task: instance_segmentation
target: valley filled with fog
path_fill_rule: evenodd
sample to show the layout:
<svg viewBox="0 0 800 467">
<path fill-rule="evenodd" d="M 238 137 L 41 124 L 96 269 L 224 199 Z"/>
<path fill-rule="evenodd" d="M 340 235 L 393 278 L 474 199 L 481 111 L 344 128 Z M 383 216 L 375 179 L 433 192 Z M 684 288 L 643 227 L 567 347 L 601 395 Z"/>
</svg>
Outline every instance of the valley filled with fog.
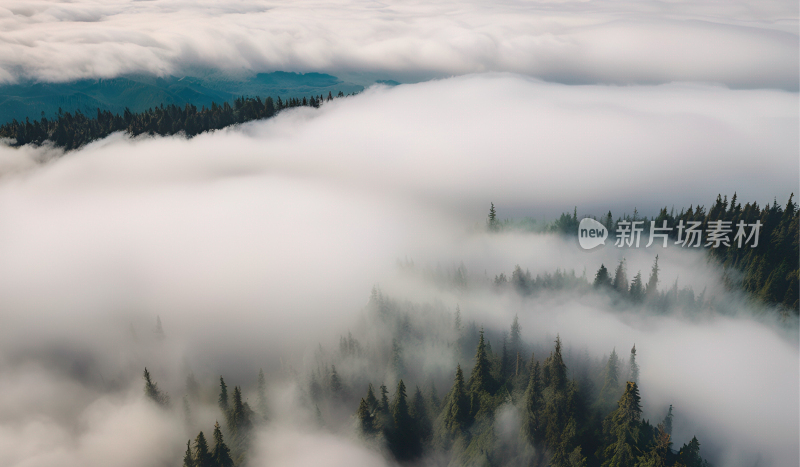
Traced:
<svg viewBox="0 0 800 467">
<path fill-rule="evenodd" d="M 796 2 L 642 2 L 612 1 L 504 2 L 234 1 L 35 1 L 0 4 L 0 465 L 13 467 L 176 466 L 192 467 L 353 466 L 785 467 L 800 464 L 800 333 L 798 329 L 798 216 L 800 133 L 798 6 Z M 583 217 L 615 220 L 679 219 L 764 221 L 762 245 L 734 254 L 670 244 L 617 248 L 612 238 L 595 250 L 581 249 L 575 227 Z"/>
</svg>

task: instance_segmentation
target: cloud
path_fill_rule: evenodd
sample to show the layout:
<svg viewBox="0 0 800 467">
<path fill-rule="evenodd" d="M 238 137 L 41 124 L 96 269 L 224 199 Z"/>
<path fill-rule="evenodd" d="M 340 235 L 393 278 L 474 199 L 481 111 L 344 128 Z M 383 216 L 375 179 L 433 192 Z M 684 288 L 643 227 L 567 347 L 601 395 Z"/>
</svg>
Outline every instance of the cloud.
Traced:
<svg viewBox="0 0 800 467">
<path fill-rule="evenodd" d="M 462 307 L 466 316 L 499 328 L 520 312 L 526 339 L 545 345 L 556 332 L 570 345 L 586 345 L 595 357 L 636 343 L 640 352 L 645 409 L 653 421 L 668 402 L 676 404 L 678 443 L 694 433 L 725 466 L 730 454 L 748 463 L 758 450 L 776 466 L 797 459 L 797 335 L 751 317 L 751 310 L 741 303 L 726 316 L 645 318 L 611 312 L 603 299 L 556 296 L 529 303 L 514 296 L 479 293 L 464 297 L 396 279 L 394 260 L 407 257 L 422 265 L 463 263 L 478 277 L 508 272 L 518 263 L 536 274 L 560 267 L 591 275 L 601 262 L 614 265 L 622 254 L 611 246 L 585 253 L 575 243 L 549 236 L 485 235 L 472 227 L 483 224 L 491 200 L 502 216 L 556 214 L 578 204 L 580 213 L 650 213 L 666 204 L 708 203 L 720 192 L 765 202 L 797 190 L 798 104 L 795 93 L 683 84 L 655 86 L 566 86 L 505 74 L 484 74 L 389 88 L 381 87 L 313 109 L 293 109 L 278 117 L 192 138 L 128 138 L 119 134 L 54 159 L 52 149 L 0 147 L 0 318 L 0 392 L 15 395 L 15 404 L 0 400 L 0 442 L 9 464 L 44 465 L 59 457 L 79 465 L 91 465 L 129 432 L 141 435 L 134 446 L 178 462 L 182 441 L 157 434 L 182 432 L 141 405 L 141 369 L 146 364 L 177 403 L 188 366 L 209 389 L 221 372 L 234 384 L 251 384 L 260 367 L 279 380 L 285 365 L 321 343 L 326 346 L 355 325 L 374 283 L 401 299 Z M 276 431 L 265 438 L 264 461 L 307 462 L 309 444 L 322 443 L 347 462 L 379 463 L 379 457 L 341 434 L 330 435 L 276 422 Z M 699 254 L 670 247 L 661 253 L 662 289 L 674 281 L 721 295 L 720 273 Z M 630 277 L 640 268 L 646 276 L 655 252 L 642 249 L 626 253 Z M 158 344 L 150 333 L 157 314 L 162 318 L 168 340 Z M 77 417 L 84 428 L 76 443 L 69 425 Z M 55 439 L 52 449 L 40 449 L 39 438 Z"/>
<path fill-rule="evenodd" d="M 670 3 L 557 1 L 461 2 L 394 2 L 387 4 L 363 1 L 235 2 L 162 0 L 143 2 L 119 0 L 112 2 L 11 1 L 0 8 L 0 83 L 29 78 L 47 81 L 107 77 L 140 72 L 181 75 L 199 67 L 235 71 L 324 71 L 359 79 L 370 76 L 414 81 L 428 78 L 489 71 L 516 72 L 556 82 L 633 84 L 697 81 L 721 83 L 738 88 L 767 88 L 798 90 L 798 37 L 797 24 L 798 8 L 795 2 L 755 1 Z"/>
</svg>

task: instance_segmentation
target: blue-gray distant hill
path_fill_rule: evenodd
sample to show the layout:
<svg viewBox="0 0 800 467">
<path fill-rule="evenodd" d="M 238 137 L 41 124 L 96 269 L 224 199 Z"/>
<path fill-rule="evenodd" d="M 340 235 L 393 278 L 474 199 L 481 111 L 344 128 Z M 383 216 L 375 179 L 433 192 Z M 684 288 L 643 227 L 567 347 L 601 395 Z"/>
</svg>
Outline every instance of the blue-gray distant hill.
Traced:
<svg viewBox="0 0 800 467">
<path fill-rule="evenodd" d="M 133 112 L 140 112 L 156 106 L 173 104 L 181 106 L 188 104 L 210 107 L 212 103 L 232 102 L 234 98 L 241 96 L 279 97 L 290 98 L 341 92 L 348 94 L 363 91 L 363 86 L 342 81 L 334 76 L 318 73 L 293 73 L 281 71 L 234 77 L 210 73 L 201 77 L 182 77 L 128 76 L 109 79 L 82 80 L 62 83 L 28 83 L 0 86 L 0 125 L 12 120 L 39 119 L 43 114 L 49 118 L 57 114 L 59 107 L 65 112 L 79 111 L 90 116 L 95 114 L 98 108 L 121 114 L 127 107 Z"/>
</svg>

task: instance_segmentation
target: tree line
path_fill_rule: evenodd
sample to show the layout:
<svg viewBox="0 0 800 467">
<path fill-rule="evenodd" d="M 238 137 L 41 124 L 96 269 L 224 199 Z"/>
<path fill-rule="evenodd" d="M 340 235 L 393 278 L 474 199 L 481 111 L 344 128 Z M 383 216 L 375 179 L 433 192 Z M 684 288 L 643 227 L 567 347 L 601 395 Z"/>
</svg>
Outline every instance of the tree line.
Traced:
<svg viewBox="0 0 800 467">
<path fill-rule="evenodd" d="M 636 209 L 633 214 L 619 217 L 614 221 L 611 211 L 597 220 L 607 227 L 611 241 L 617 235 L 619 222 L 643 221 L 642 239 L 649 238 L 652 220 L 658 228 L 666 221 L 668 226 L 673 227 L 681 223 L 698 222 L 701 230 L 706 232 L 710 224 L 719 221 L 729 222 L 732 227 L 741 222 L 750 225 L 760 222 L 758 246 L 753 248 L 746 244 L 740 248 L 732 241 L 735 230 L 729 236 L 730 246 L 720 245 L 716 248 L 705 248 L 708 255 L 724 269 L 724 278 L 729 288 L 743 290 L 760 301 L 777 306 L 785 313 L 800 314 L 800 230 L 800 211 L 792 193 L 784 207 L 776 201 L 761 206 L 755 201 L 742 205 L 735 192 L 731 198 L 720 195 L 707 211 L 703 205 L 694 206 L 678 211 L 665 207 L 654 217 L 640 216 Z M 551 232 L 566 235 L 578 235 L 579 220 L 576 207 L 572 213 L 564 213 L 547 228 Z M 499 221 L 496 210 L 492 203 L 487 220 L 487 230 L 500 232 L 505 224 Z M 680 235 L 676 228 L 668 232 L 670 248 L 681 248 L 673 243 Z M 632 295 L 637 298 L 641 277 L 638 283 L 630 285 Z M 701 244 L 705 244 L 707 237 L 701 237 Z M 655 245 L 661 245 L 661 240 L 657 240 Z M 621 291 L 621 287 L 614 287 Z"/>
<path fill-rule="evenodd" d="M 211 107 L 197 107 L 187 103 L 183 108 L 174 104 L 157 106 L 136 114 L 126 108 L 121 116 L 98 108 L 96 116 L 85 115 L 79 111 L 72 113 L 59 110 L 55 119 L 47 119 L 43 113 L 41 119 L 32 121 L 27 117 L 23 123 L 15 120 L 0 126 L 0 138 L 7 138 L 12 146 L 21 146 L 27 144 L 41 145 L 46 142 L 67 150 L 75 149 L 116 132 L 125 132 L 133 137 L 144 134 L 162 136 L 180 134 L 190 137 L 206 132 L 249 121 L 270 118 L 285 109 L 304 106 L 317 108 L 335 98 L 346 97 L 341 91 L 334 97 L 330 91 L 326 97 L 322 95 L 287 99 L 268 97 L 262 101 L 260 97 L 241 97 L 234 99 L 232 106 L 227 101 L 219 105 L 213 102 Z"/>
</svg>

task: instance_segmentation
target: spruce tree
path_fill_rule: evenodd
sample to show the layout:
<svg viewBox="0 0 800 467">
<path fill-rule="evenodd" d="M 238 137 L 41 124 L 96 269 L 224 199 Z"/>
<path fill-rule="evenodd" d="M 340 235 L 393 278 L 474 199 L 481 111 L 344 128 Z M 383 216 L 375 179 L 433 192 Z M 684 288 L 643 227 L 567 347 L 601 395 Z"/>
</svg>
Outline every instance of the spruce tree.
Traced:
<svg viewBox="0 0 800 467">
<path fill-rule="evenodd" d="M 196 467 L 214 467 L 212 456 L 208 449 L 208 444 L 202 430 L 195 439 L 195 444 L 194 459 Z"/>
<path fill-rule="evenodd" d="M 219 423 L 215 422 L 214 431 L 213 435 L 215 444 L 212 454 L 212 458 L 214 463 L 214 467 L 233 467 L 234 463 L 230 455 L 230 450 L 224 442 Z"/>
<path fill-rule="evenodd" d="M 398 383 L 392 407 L 393 428 L 390 433 L 389 440 L 391 449 L 397 459 L 401 460 L 414 458 L 420 454 L 420 448 L 419 441 L 415 432 L 414 424 L 409 412 L 406 389 L 402 378 Z"/>
<path fill-rule="evenodd" d="M 479 340 L 474 360 L 475 362 L 468 384 L 469 389 L 471 393 L 490 392 L 493 385 L 492 378 L 490 372 L 490 363 L 487 354 L 487 347 L 484 338 L 484 332 L 481 328 Z"/>
<path fill-rule="evenodd" d="M 635 343 L 631 350 L 629 364 L 629 376 L 628 380 L 634 382 L 638 384 L 639 380 L 639 367 L 636 361 L 636 349 Z"/>
<path fill-rule="evenodd" d="M 672 435 L 673 415 L 673 405 L 670 405 L 667 414 L 664 419 L 662 423 L 664 427 L 665 434 Z"/>
<path fill-rule="evenodd" d="M 220 376 L 220 394 L 218 400 L 218 407 L 222 410 L 223 414 L 227 416 L 229 409 L 229 402 L 228 397 L 227 386 L 222 376 Z"/>
<path fill-rule="evenodd" d="M 609 357 L 604 370 L 604 382 L 599 395 L 599 402 L 601 410 L 608 410 L 614 403 L 619 393 L 619 360 L 615 350 L 614 349 Z"/>
<path fill-rule="evenodd" d="M 432 422 L 429 415 L 424 397 L 421 389 L 417 385 L 414 396 L 411 402 L 409 412 L 415 425 L 415 431 L 422 442 L 426 441 L 430 439 L 432 434 Z"/>
<path fill-rule="evenodd" d="M 658 291 L 657 286 L 658 286 L 659 278 L 658 255 L 656 255 L 651 271 L 651 275 L 645 288 L 645 296 L 646 300 L 651 301 L 655 299 L 658 295 Z"/>
<path fill-rule="evenodd" d="M 372 383 L 368 383 L 368 390 L 367 395 L 365 401 L 367 405 L 367 408 L 370 413 L 376 410 L 378 406 L 378 402 L 375 396 L 373 387 Z"/>
<path fill-rule="evenodd" d="M 191 442 L 189 439 L 187 442 L 187 449 L 184 456 L 183 461 L 183 467 L 195 467 L 195 462 L 193 454 L 191 448 Z"/>
<path fill-rule="evenodd" d="M 601 266 L 598 270 L 595 276 L 593 284 L 595 288 L 607 287 L 611 286 L 611 280 L 607 268 L 602 263 Z"/>
<path fill-rule="evenodd" d="M 145 367 L 143 376 L 145 383 L 144 390 L 146 397 L 161 407 L 169 407 L 169 396 L 158 388 L 158 385 L 151 378 L 149 371 Z"/>
<path fill-rule="evenodd" d="M 615 271 L 615 274 L 612 286 L 619 293 L 624 296 L 628 294 L 628 284 L 626 272 L 625 261 L 623 258 L 619 263 Z"/>
<path fill-rule="evenodd" d="M 541 441 L 541 414 L 542 384 L 540 367 L 538 361 L 535 360 L 535 355 L 532 354 L 529 381 L 524 396 L 524 405 L 522 419 L 521 430 L 524 438 L 534 446 L 538 445 Z"/>
<path fill-rule="evenodd" d="M 359 407 L 356 414 L 359 421 L 359 427 L 361 434 L 367 437 L 374 435 L 375 431 L 374 420 L 369 408 L 368 404 L 363 397 L 360 402 Z"/>
<path fill-rule="evenodd" d="M 629 291 L 629 297 L 632 303 L 639 303 L 643 301 L 644 297 L 644 288 L 641 276 L 640 270 L 636 275 L 632 281 Z"/>
<path fill-rule="evenodd" d="M 457 435 L 466 429 L 469 419 L 469 408 L 467 395 L 462 370 L 458 364 L 453 387 L 446 398 L 446 404 L 443 408 L 443 425 L 447 433 L 451 435 Z"/>
<path fill-rule="evenodd" d="M 641 418 L 641 409 L 639 392 L 635 382 L 628 382 L 625 392 L 619 401 L 617 409 L 604 422 L 604 431 L 611 441 L 604 451 L 605 459 L 602 467 L 635 467 L 640 455 L 637 445 L 639 441 L 639 433 Z"/>
<path fill-rule="evenodd" d="M 489 213 L 487 221 L 487 227 L 489 231 L 497 231 L 499 227 L 499 223 L 497 219 L 496 211 L 493 203 L 489 203 L 491 204 Z"/>
</svg>

